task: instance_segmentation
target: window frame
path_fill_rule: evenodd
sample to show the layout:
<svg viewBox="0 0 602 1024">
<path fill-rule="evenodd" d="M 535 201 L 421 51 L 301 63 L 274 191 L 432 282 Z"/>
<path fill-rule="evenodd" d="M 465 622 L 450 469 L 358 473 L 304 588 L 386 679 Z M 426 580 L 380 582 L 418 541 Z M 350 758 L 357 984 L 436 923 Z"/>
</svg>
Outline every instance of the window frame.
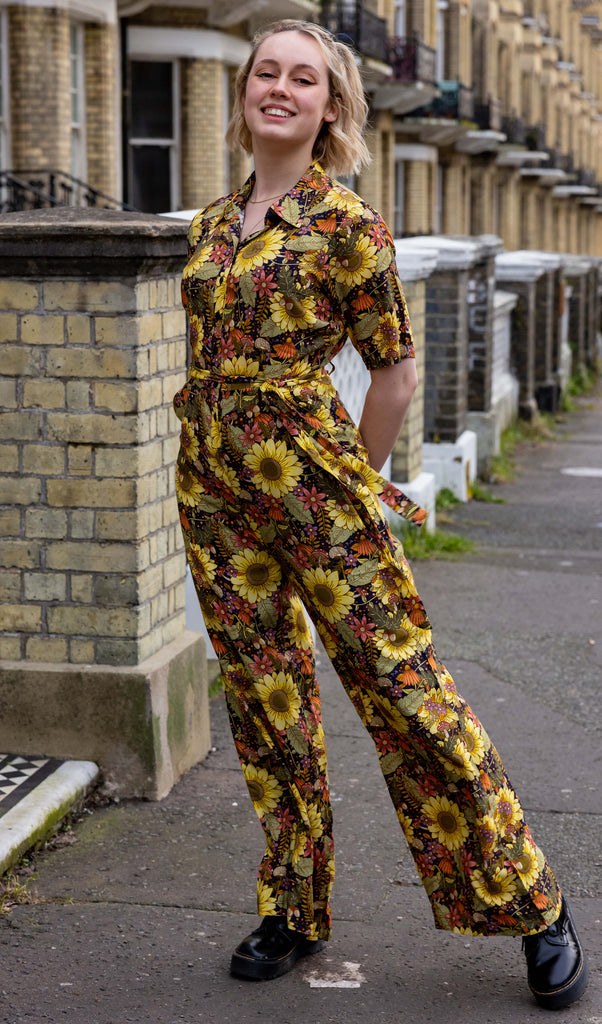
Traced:
<svg viewBox="0 0 602 1024">
<path fill-rule="evenodd" d="M 175 211 L 179 209 L 181 202 L 181 134 L 180 130 L 181 92 L 181 73 L 180 61 L 176 58 L 171 58 L 160 55 L 150 55 L 143 57 L 128 57 L 130 64 L 137 63 L 161 63 L 170 64 L 172 68 L 172 120 L 173 132 L 172 137 L 159 137 L 129 136 L 127 140 L 128 151 L 129 181 L 130 201 L 133 194 L 133 168 L 132 151 L 133 147 L 153 146 L 169 148 L 170 189 L 170 210 Z"/>
</svg>

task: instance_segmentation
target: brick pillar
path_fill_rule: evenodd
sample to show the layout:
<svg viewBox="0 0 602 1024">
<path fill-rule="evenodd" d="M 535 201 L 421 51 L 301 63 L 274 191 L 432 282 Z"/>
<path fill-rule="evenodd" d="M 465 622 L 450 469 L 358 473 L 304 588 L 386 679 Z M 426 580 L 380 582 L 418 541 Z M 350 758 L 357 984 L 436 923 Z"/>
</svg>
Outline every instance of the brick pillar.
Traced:
<svg viewBox="0 0 602 1024">
<path fill-rule="evenodd" d="M 89 185 L 119 199 L 119 137 L 117 61 L 119 46 L 117 27 L 113 25 L 92 23 L 87 23 L 85 27 L 85 67 L 87 178 Z"/>
<path fill-rule="evenodd" d="M 205 754 L 209 744 L 204 649 L 196 634 L 185 633 L 185 567 L 173 483 L 178 431 L 170 400 L 184 379 L 186 360 L 185 318 L 179 299 L 179 272 L 185 258 L 185 224 L 159 218 L 101 210 L 60 209 L 6 215 L 0 226 L 0 291 L 3 339 L 0 471 L 3 535 L 1 550 L 3 607 L 0 628 L 0 749 L 97 760 L 111 785 L 124 795 L 163 796 L 176 778 Z"/>
<path fill-rule="evenodd" d="M 433 165 L 424 161 L 412 161 L 405 161 L 405 186 L 404 207 L 405 229 L 408 235 L 419 235 L 430 232 L 433 228 L 433 208 L 430 184 Z"/>
<path fill-rule="evenodd" d="M 11 125 L 12 129 L 12 166 L 17 170 L 48 168 L 69 172 L 71 163 L 71 143 L 69 15 L 67 11 L 57 8 L 18 7 L 9 7 Z"/>
<path fill-rule="evenodd" d="M 425 321 L 426 283 L 424 279 L 409 281 L 405 279 L 404 290 L 411 321 L 419 383 L 413 397 L 401 432 L 392 451 L 391 466 L 391 480 L 396 481 L 412 481 L 422 472 L 422 448 L 424 428 L 425 352 Z"/>
<path fill-rule="evenodd" d="M 588 278 L 591 262 L 578 257 L 565 257 L 564 261 L 565 271 L 565 279 L 571 288 L 571 295 L 569 301 L 569 332 L 568 339 L 572 354 L 572 373 L 583 372 L 587 365 Z"/>
<path fill-rule="evenodd" d="M 381 209 L 383 190 L 383 177 L 387 170 L 383 166 L 383 152 L 377 116 L 376 122 L 370 125 L 365 134 L 365 141 L 372 158 L 371 163 L 358 175 L 357 184 L 358 194 L 384 216 Z"/>
<path fill-rule="evenodd" d="M 537 404 L 535 398 L 535 342 L 536 320 L 536 286 L 546 269 L 537 253 L 520 252 L 516 253 L 503 253 L 496 257 L 496 280 L 504 290 L 515 293 L 519 298 L 512 314 L 511 343 L 511 364 L 519 384 L 519 414 L 526 419 L 533 419 L 537 411 Z"/>
<path fill-rule="evenodd" d="M 223 61 L 192 58 L 181 61 L 182 108 L 182 209 L 199 209 L 230 191 L 229 183 L 226 179 L 225 107 L 226 97 L 224 66 Z"/>
</svg>

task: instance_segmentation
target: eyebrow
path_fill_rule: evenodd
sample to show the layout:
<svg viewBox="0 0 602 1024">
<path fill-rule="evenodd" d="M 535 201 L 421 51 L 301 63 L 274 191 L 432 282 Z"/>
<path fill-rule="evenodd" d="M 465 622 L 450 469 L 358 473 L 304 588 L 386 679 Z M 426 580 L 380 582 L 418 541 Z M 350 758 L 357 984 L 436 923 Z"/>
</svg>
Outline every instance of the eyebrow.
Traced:
<svg viewBox="0 0 602 1024">
<path fill-rule="evenodd" d="M 319 75 L 319 70 L 314 66 L 310 64 L 305 63 L 301 63 L 293 66 L 292 70 L 295 71 L 306 69 L 310 70 Z M 277 60 L 270 58 L 260 58 L 257 62 L 258 64 L 265 63 L 274 65 L 279 66 L 279 62 Z"/>
</svg>

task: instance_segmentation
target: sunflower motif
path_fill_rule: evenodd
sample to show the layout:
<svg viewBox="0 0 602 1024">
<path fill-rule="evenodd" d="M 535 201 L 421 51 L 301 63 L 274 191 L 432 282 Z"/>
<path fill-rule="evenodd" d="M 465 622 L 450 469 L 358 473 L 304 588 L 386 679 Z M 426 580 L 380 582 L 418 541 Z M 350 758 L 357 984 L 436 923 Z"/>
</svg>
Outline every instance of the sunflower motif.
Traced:
<svg viewBox="0 0 602 1024">
<path fill-rule="evenodd" d="M 221 365 L 221 372 L 226 376 L 236 376 L 255 377 L 259 370 L 259 363 L 255 360 L 247 359 L 245 355 L 240 355 L 234 358 L 226 358 Z"/>
<path fill-rule="evenodd" d="M 387 698 L 381 697 L 378 701 L 378 710 L 385 721 L 391 725 L 399 733 L 407 733 L 409 730 L 409 725 L 407 717 L 400 711 L 398 707 Z"/>
<path fill-rule="evenodd" d="M 283 730 L 297 722 L 301 706 L 301 699 L 292 677 L 283 671 L 277 673 L 264 675 L 256 684 L 256 691 L 263 705 L 269 720 L 278 731 Z"/>
<path fill-rule="evenodd" d="M 395 603 L 398 597 L 407 597 L 411 594 L 407 583 L 403 578 L 401 572 L 390 567 L 386 567 L 379 570 L 372 583 L 373 591 L 383 604 L 387 605 L 391 600 Z"/>
<path fill-rule="evenodd" d="M 477 830 L 480 842 L 485 851 L 492 851 L 498 839 L 498 829 L 495 820 L 490 814 L 486 814 L 477 824 Z"/>
<path fill-rule="evenodd" d="M 398 342 L 399 335 L 398 320 L 391 312 L 385 312 L 380 318 L 378 327 L 372 337 L 375 344 L 382 355 L 386 355 L 395 350 Z"/>
<path fill-rule="evenodd" d="M 358 516 L 353 506 L 346 502 L 340 504 L 330 498 L 327 503 L 326 510 L 329 517 L 335 526 L 351 530 L 355 530 L 363 525 L 361 518 Z"/>
<path fill-rule="evenodd" d="M 319 811 L 314 804 L 309 804 L 306 808 L 312 839 L 317 840 L 323 835 L 323 822 Z"/>
<path fill-rule="evenodd" d="M 447 767 L 452 766 L 451 770 L 470 781 L 478 776 L 478 770 L 470 757 L 469 752 L 463 742 L 459 738 L 454 745 L 453 750 L 443 756 L 438 755 L 441 762 Z"/>
<path fill-rule="evenodd" d="M 257 900 L 258 914 L 261 916 L 272 914 L 276 909 L 277 905 L 274 890 L 268 885 L 262 881 L 258 881 Z"/>
<path fill-rule="evenodd" d="M 455 723 L 458 719 L 458 714 L 446 701 L 444 693 L 440 689 L 434 688 L 429 690 L 424 700 L 417 713 L 420 720 L 430 732 L 434 734 L 440 731 L 440 726 L 446 723 L 450 724 Z"/>
<path fill-rule="evenodd" d="M 195 428 L 196 425 L 186 418 L 181 419 L 181 427 L 180 442 L 182 450 L 188 460 L 193 461 L 198 458 L 200 447 Z"/>
<path fill-rule="evenodd" d="M 422 814 L 426 819 L 429 830 L 436 840 L 452 851 L 460 848 L 468 837 L 469 831 L 466 820 L 457 804 L 443 796 L 441 797 L 431 797 L 422 807 Z"/>
<path fill-rule="evenodd" d="M 204 486 L 200 482 L 185 465 L 177 467 L 175 477 L 177 499 L 182 504 L 189 507 L 194 507 L 205 492 Z"/>
<path fill-rule="evenodd" d="M 527 889 L 534 885 L 540 873 L 540 868 L 537 848 L 528 840 L 525 840 L 524 846 L 520 856 L 517 860 L 513 861 L 513 865 L 524 887 Z"/>
<path fill-rule="evenodd" d="M 266 494 L 270 494 L 273 498 L 279 498 L 288 493 L 296 486 L 302 473 L 302 466 L 296 454 L 288 448 L 284 441 L 275 441 L 271 438 L 253 445 L 249 452 L 244 457 L 244 462 L 252 471 L 255 484 Z"/>
<path fill-rule="evenodd" d="M 243 766 L 243 770 L 248 789 L 256 811 L 262 817 L 274 810 L 282 796 L 282 789 L 276 778 L 268 773 L 266 769 L 258 768 L 250 764 Z"/>
<path fill-rule="evenodd" d="M 290 615 L 293 623 L 292 627 L 289 631 L 289 637 L 295 646 L 303 650 L 308 650 L 312 648 L 312 637 L 308 621 L 303 609 L 302 603 L 298 599 L 294 598 L 291 603 Z"/>
<path fill-rule="evenodd" d="M 348 190 L 334 187 L 328 192 L 323 201 L 330 209 L 341 210 L 351 217 L 356 216 L 365 216 L 366 211 L 362 202 L 355 194 Z"/>
<path fill-rule="evenodd" d="M 495 817 L 507 831 L 517 824 L 522 821 L 523 816 L 520 804 L 513 790 L 507 786 L 503 786 L 497 793 L 496 800 Z"/>
<path fill-rule="evenodd" d="M 320 613 L 327 622 L 334 623 L 344 618 L 349 612 L 353 604 L 353 595 L 351 589 L 347 583 L 341 579 L 335 570 L 327 570 L 320 567 L 314 569 L 308 569 L 303 574 L 302 581 L 310 596 L 318 607 Z"/>
<path fill-rule="evenodd" d="M 209 456 L 208 461 L 208 466 L 218 480 L 225 484 L 234 494 L 238 495 L 241 491 L 241 487 L 238 475 L 235 469 L 226 465 L 213 456 Z"/>
<path fill-rule="evenodd" d="M 256 551 L 246 547 L 242 552 L 233 555 L 231 562 L 236 571 L 236 575 L 232 578 L 232 585 L 242 598 L 252 603 L 265 599 L 281 584 L 281 573 L 278 563 L 267 551 Z"/>
<path fill-rule="evenodd" d="M 222 313 L 226 306 L 226 299 L 228 288 L 228 277 L 225 273 L 214 287 L 212 290 L 212 295 L 214 311 L 216 313 Z"/>
<path fill-rule="evenodd" d="M 258 268 L 274 259 L 282 249 L 282 231 L 278 228 L 273 228 L 267 231 L 262 232 L 261 236 L 255 237 L 240 249 L 236 257 L 233 267 L 233 275 L 239 276 L 246 272 Z"/>
<path fill-rule="evenodd" d="M 200 267 L 210 261 L 213 248 L 213 243 L 210 243 L 195 253 L 184 269 L 182 275 L 183 279 L 187 279 L 193 276 Z"/>
<path fill-rule="evenodd" d="M 352 249 L 342 252 L 334 258 L 331 264 L 331 270 L 335 281 L 350 286 L 360 285 L 372 275 L 377 261 L 377 248 L 371 241 L 369 235 L 362 235 L 355 243 Z"/>
<path fill-rule="evenodd" d="M 465 722 L 462 739 L 468 751 L 469 756 L 472 762 L 476 765 L 480 765 L 485 755 L 485 749 L 483 737 L 479 728 L 476 724 L 469 720 Z"/>
<path fill-rule="evenodd" d="M 271 319 L 285 331 L 294 331 L 307 328 L 317 323 L 317 319 L 315 315 L 315 299 L 310 295 L 288 295 L 276 290 L 270 302 Z"/>
<path fill-rule="evenodd" d="M 422 645 L 420 633 L 413 625 L 409 619 L 405 619 L 403 625 L 377 630 L 375 634 L 376 643 L 384 657 L 396 661 L 410 657 L 418 651 Z"/>
<path fill-rule="evenodd" d="M 513 900 L 516 894 L 516 882 L 507 868 L 497 868 L 489 877 L 479 870 L 475 870 L 470 877 L 471 883 L 478 897 L 489 906 L 500 906 Z"/>
<path fill-rule="evenodd" d="M 217 566 L 208 553 L 196 543 L 191 542 L 187 549 L 187 555 L 192 575 L 196 582 L 209 587 L 214 582 Z"/>
<path fill-rule="evenodd" d="M 411 820 L 404 812 L 397 808 L 396 812 L 398 819 L 407 841 L 411 845 L 414 838 L 414 828 Z"/>
</svg>

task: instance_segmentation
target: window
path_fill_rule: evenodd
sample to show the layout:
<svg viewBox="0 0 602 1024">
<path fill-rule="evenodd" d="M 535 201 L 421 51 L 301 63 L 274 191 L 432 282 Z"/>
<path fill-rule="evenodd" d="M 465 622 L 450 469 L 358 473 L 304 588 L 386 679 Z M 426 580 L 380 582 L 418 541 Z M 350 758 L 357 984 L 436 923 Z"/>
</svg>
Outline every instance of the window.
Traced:
<svg viewBox="0 0 602 1024">
<path fill-rule="evenodd" d="M 437 83 L 446 80 L 447 63 L 446 56 L 446 33 L 448 4 L 447 0 L 437 0 L 437 33 L 436 56 L 436 75 Z"/>
<path fill-rule="evenodd" d="M 133 60 L 130 67 L 131 77 L 131 98 L 129 152 L 129 201 L 137 208 L 145 212 L 159 213 L 177 209 L 179 196 L 177 109 L 177 63 L 170 61 L 151 61 Z"/>
<path fill-rule="evenodd" d="M 71 164 L 70 173 L 75 177 L 82 180 L 86 179 L 87 171 L 85 129 L 84 49 L 84 34 L 83 25 L 71 23 L 70 28 L 70 94 L 71 116 Z"/>
<path fill-rule="evenodd" d="M 405 38 L 407 33 L 406 0 L 395 0 L 394 9 L 394 36 L 402 38 Z"/>
<path fill-rule="evenodd" d="M 10 165 L 10 130 L 8 100 L 8 83 L 9 79 L 8 56 L 8 16 L 6 11 L 0 11 L 0 170 L 8 170 Z"/>
</svg>

